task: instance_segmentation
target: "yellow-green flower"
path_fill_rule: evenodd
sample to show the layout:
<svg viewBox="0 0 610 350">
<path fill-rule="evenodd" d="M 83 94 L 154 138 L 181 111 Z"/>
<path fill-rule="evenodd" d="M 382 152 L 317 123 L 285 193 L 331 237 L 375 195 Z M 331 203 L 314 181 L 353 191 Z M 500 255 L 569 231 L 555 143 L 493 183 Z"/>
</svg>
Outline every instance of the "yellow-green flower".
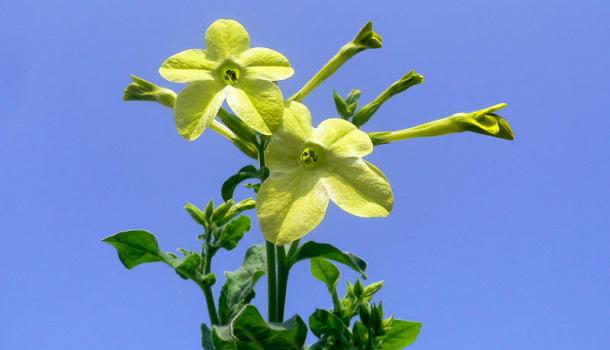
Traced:
<svg viewBox="0 0 610 350">
<path fill-rule="evenodd" d="M 205 35 L 206 49 L 192 49 L 181 52 L 172 56 L 164 62 L 159 71 L 164 78 L 173 82 L 190 84 L 178 94 L 174 109 L 176 126 L 181 135 L 189 140 L 194 140 L 200 136 L 207 126 L 211 124 L 225 99 L 232 110 L 247 124 L 258 132 L 269 135 L 281 124 L 283 112 L 283 95 L 274 81 L 290 78 L 294 72 L 288 60 L 281 54 L 271 49 L 259 47 L 251 48 L 249 34 L 241 24 L 234 20 L 221 19 L 214 22 L 207 30 Z"/>
<path fill-rule="evenodd" d="M 341 208 L 351 214 L 362 217 L 383 217 L 388 215 L 393 205 L 393 196 L 391 187 L 385 175 L 376 167 L 362 158 L 372 152 L 373 146 L 369 136 L 349 122 L 342 119 L 334 118 L 323 121 L 317 128 L 313 128 L 310 112 L 303 104 L 293 101 L 286 103 L 283 124 L 274 134 L 267 148 L 267 159 L 270 177 L 262 183 L 257 196 L 257 214 L 263 232 L 267 240 L 278 245 L 283 245 L 300 238 L 315 228 L 323 219 L 330 199 Z"/>
</svg>

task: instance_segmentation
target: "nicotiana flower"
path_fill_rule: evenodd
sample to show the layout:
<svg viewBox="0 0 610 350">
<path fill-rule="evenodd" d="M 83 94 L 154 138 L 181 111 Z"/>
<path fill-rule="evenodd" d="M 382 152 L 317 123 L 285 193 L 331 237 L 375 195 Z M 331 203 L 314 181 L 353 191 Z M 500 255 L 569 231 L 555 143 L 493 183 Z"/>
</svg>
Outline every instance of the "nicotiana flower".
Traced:
<svg viewBox="0 0 610 350">
<path fill-rule="evenodd" d="M 457 113 L 447 117 L 409 128 L 395 131 L 371 132 L 369 135 L 375 145 L 383 144 L 401 140 L 419 137 L 429 137 L 468 131 L 499 138 L 510 140 L 514 140 L 514 133 L 508 121 L 494 113 L 506 107 L 507 103 L 501 103 L 483 109 L 467 113 Z"/>
<path fill-rule="evenodd" d="M 247 124 L 258 132 L 269 135 L 281 124 L 283 112 L 283 95 L 274 81 L 290 78 L 294 72 L 288 60 L 281 54 L 271 49 L 259 47 L 251 48 L 249 34 L 241 24 L 234 20 L 221 19 L 214 22 L 207 30 L 205 35 L 206 49 L 192 49 L 181 52 L 172 56 L 164 62 L 159 71 L 164 78 L 170 81 L 180 83 L 190 83 L 178 95 L 174 109 L 176 126 L 181 135 L 189 140 L 196 140 L 215 117 L 225 99 L 232 110 Z"/>
<path fill-rule="evenodd" d="M 300 238 L 315 228 L 323 219 L 330 199 L 341 208 L 351 214 L 362 217 L 383 217 L 388 215 L 393 205 L 393 196 L 391 187 L 385 175 L 376 167 L 361 158 L 373 152 L 373 145 L 368 135 L 346 120 L 335 118 L 328 119 L 319 124 L 318 128 L 313 128 L 310 112 L 304 105 L 293 101 L 287 101 L 284 113 L 284 123 L 274 134 L 267 148 L 267 162 L 270 173 L 270 177 L 262 183 L 257 196 L 257 214 L 263 232 L 267 240 L 278 245 L 283 245 Z"/>
</svg>

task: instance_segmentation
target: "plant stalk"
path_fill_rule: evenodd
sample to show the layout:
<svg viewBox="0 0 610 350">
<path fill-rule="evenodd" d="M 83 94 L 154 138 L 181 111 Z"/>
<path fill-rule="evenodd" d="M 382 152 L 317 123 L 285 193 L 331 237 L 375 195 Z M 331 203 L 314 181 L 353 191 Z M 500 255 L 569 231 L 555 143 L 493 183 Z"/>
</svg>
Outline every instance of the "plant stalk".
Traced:
<svg viewBox="0 0 610 350">
<path fill-rule="evenodd" d="M 266 250 L 268 291 L 268 322 L 277 322 L 278 318 L 278 312 L 277 277 L 277 271 L 275 251 L 275 246 L 272 242 L 266 241 Z M 259 143 L 258 154 L 260 170 L 266 167 L 266 160 L 265 155 L 266 141 L 263 137 Z M 267 178 L 262 178 L 263 183 Z"/>
<path fill-rule="evenodd" d="M 205 282 L 201 281 L 196 281 L 199 286 L 203 290 L 206 301 L 208 312 L 212 325 L 216 325 L 220 324 L 218 314 L 216 308 L 214 297 L 212 291 L 211 286 Z M 200 269 L 201 275 L 204 276 L 208 275 L 211 271 L 212 258 L 216 252 L 211 249 L 210 242 L 212 233 L 206 227 L 206 237 L 204 245 L 202 251 L 203 249 L 203 263 Z"/>
<path fill-rule="evenodd" d="M 286 300 L 289 270 L 290 270 L 287 262 L 285 249 L 284 246 L 276 246 L 277 261 L 278 277 L 278 305 L 277 312 L 278 322 L 283 322 L 285 307 Z"/>
</svg>

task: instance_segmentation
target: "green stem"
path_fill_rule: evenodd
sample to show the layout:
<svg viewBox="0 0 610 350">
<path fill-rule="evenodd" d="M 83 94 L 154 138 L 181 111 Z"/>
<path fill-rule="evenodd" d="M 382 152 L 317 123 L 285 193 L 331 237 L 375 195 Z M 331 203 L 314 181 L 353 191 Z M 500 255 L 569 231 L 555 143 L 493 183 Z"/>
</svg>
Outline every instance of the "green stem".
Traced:
<svg viewBox="0 0 610 350">
<path fill-rule="evenodd" d="M 288 280 L 289 272 L 290 270 L 286 258 L 286 254 L 284 246 L 276 246 L 278 269 L 278 306 L 277 310 L 278 322 L 283 322 L 286 299 Z"/>
<path fill-rule="evenodd" d="M 219 325 L 219 319 L 216 307 L 214 298 L 211 287 L 207 282 L 200 281 L 196 281 L 199 286 L 203 290 L 206 301 L 208 312 L 212 325 Z M 204 245 L 202 251 L 202 258 L 204 259 L 203 263 L 200 268 L 200 271 L 203 277 L 204 276 L 208 275 L 211 271 L 212 258 L 215 253 L 210 244 L 212 234 L 210 230 L 206 229 L 206 237 Z"/>
<path fill-rule="evenodd" d="M 266 243 L 267 270 L 268 290 L 268 322 L 277 322 L 277 285 L 276 272 L 275 249 L 275 245 L 267 240 Z"/>
<path fill-rule="evenodd" d="M 211 288 L 208 284 L 201 282 L 197 282 L 197 283 L 203 291 L 205 296 L 207 306 L 210 319 L 212 325 L 219 325 L 219 318 L 216 310 L 216 306 Z"/>
<path fill-rule="evenodd" d="M 335 314 L 339 316 L 341 313 L 341 304 L 338 295 L 337 290 L 333 291 L 332 296 L 333 305 Z"/>
<path fill-rule="evenodd" d="M 277 285 L 277 272 L 275 250 L 275 246 L 272 242 L 266 241 L 267 276 L 268 286 L 268 322 L 277 322 L 277 309 L 278 305 Z M 259 166 L 261 170 L 266 166 L 265 150 L 267 142 L 265 138 L 261 137 L 258 150 Z M 262 182 L 266 180 L 266 178 L 262 178 Z"/>
</svg>

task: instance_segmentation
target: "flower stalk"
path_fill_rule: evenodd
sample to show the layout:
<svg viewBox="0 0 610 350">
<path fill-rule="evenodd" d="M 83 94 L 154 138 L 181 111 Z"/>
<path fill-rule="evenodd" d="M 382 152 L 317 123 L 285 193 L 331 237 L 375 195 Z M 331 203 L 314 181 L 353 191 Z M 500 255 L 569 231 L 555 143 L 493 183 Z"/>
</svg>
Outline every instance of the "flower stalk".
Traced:
<svg viewBox="0 0 610 350">
<path fill-rule="evenodd" d="M 352 57 L 361 52 L 367 49 L 382 48 L 382 39 L 380 35 L 372 30 L 372 21 L 368 21 L 365 25 L 354 39 L 346 44 L 304 85 L 298 92 L 293 95 L 290 99 L 299 102 L 335 72 Z"/>
<path fill-rule="evenodd" d="M 373 114 L 389 99 L 413 86 L 424 82 L 424 76 L 412 70 L 390 86 L 379 95 L 371 102 L 361 108 L 354 116 L 352 120 L 352 123 L 359 127 L 360 127 L 370 120 Z"/>
</svg>

